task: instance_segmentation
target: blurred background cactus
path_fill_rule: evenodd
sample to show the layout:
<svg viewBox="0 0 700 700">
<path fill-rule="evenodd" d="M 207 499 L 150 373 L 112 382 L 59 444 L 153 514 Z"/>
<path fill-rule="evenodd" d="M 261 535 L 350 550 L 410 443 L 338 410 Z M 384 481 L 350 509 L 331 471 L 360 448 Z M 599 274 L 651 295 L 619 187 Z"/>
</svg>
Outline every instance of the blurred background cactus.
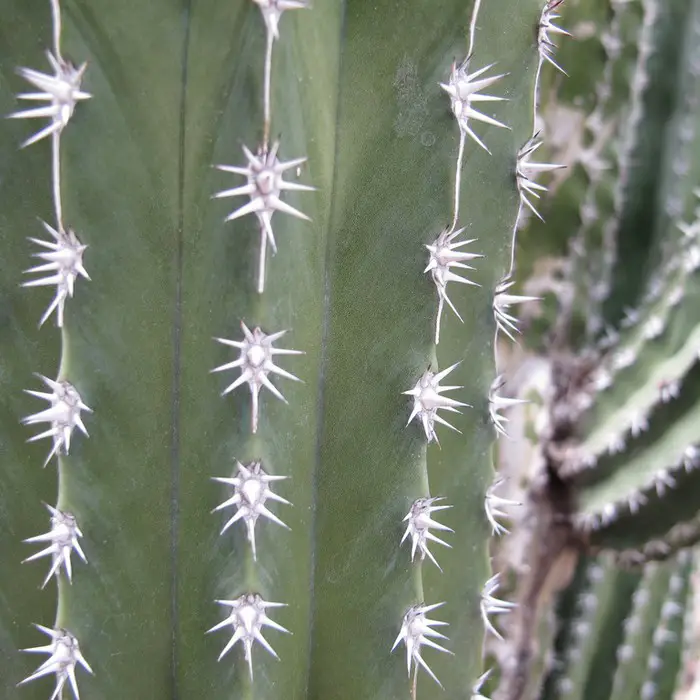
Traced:
<svg viewBox="0 0 700 700">
<path fill-rule="evenodd" d="M 0 645 L 2 698 L 385 700 L 434 697 L 505 700 L 690 698 L 694 688 L 700 489 L 698 274 L 700 270 L 700 0 L 434 0 L 315 2 L 300 0 L 0 0 L 0 110 L 8 117 L 0 130 L 0 445 Z"/>
</svg>

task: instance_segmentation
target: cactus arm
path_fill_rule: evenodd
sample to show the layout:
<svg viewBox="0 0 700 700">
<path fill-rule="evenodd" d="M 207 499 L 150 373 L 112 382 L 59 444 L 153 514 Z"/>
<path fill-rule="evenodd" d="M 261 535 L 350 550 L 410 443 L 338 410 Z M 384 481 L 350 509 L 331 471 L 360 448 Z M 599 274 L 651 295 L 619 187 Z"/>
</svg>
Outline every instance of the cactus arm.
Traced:
<svg viewBox="0 0 700 700">
<path fill-rule="evenodd" d="M 674 524 L 691 520 L 698 509 L 694 499 L 698 463 L 696 446 L 698 411 L 695 399 L 697 383 L 697 368 L 695 368 L 682 386 L 680 395 L 653 415 L 647 432 L 633 440 L 627 448 L 634 451 L 626 455 L 623 465 L 619 454 L 608 458 L 609 470 L 604 460 L 599 466 L 600 474 L 595 468 L 581 474 L 578 481 L 579 498 L 577 520 L 585 528 L 594 528 L 593 541 L 619 547 L 641 547 L 646 540 L 664 537 Z"/>
<path fill-rule="evenodd" d="M 600 334 L 604 324 L 603 307 L 613 284 L 613 272 L 619 256 L 618 241 L 619 218 L 624 204 L 620 174 L 634 147 L 641 112 L 639 92 L 645 89 L 644 66 L 653 47 L 648 35 L 651 31 L 649 22 L 644 21 L 644 1 L 624 3 L 610 2 L 610 22 L 600 39 L 606 58 L 602 76 L 595 89 L 597 103 L 587 118 L 589 144 L 580 161 L 588 179 L 588 188 L 579 202 L 578 212 L 580 223 L 570 247 L 570 259 L 577 298 L 572 304 L 574 314 L 578 314 L 588 342 Z M 592 288 L 592 308 L 585 302 Z"/>
<path fill-rule="evenodd" d="M 621 566 L 642 566 L 649 561 L 664 561 L 677 552 L 684 549 L 693 547 L 700 539 L 700 520 L 697 516 L 689 520 L 677 523 L 659 538 L 648 540 L 640 547 L 627 549 L 617 552 L 617 559 Z"/>
<path fill-rule="evenodd" d="M 679 553 L 675 558 L 669 585 L 668 595 L 662 607 L 659 622 L 652 636 L 652 649 L 647 662 L 647 676 L 641 691 L 642 698 L 657 698 L 670 700 L 675 697 L 676 688 L 680 685 L 682 666 L 683 646 L 686 641 L 686 625 L 690 623 L 691 599 L 691 577 L 694 571 L 696 555 L 692 550 L 687 549 Z"/>
<path fill-rule="evenodd" d="M 616 81 L 611 106 L 624 112 L 614 143 L 615 151 L 606 151 L 606 158 L 611 165 L 600 177 L 600 196 L 604 205 L 593 210 L 591 228 L 603 228 L 603 277 L 593 268 L 588 271 L 589 283 L 597 284 L 596 295 L 600 308 L 590 317 L 596 321 L 589 330 L 599 333 L 621 324 L 629 329 L 628 307 L 637 305 L 642 291 L 649 295 L 650 282 L 664 270 L 657 262 L 666 259 L 675 249 L 670 240 L 678 240 L 675 221 L 692 216 L 692 188 L 699 175 L 688 157 L 694 150 L 695 133 L 692 125 L 698 88 L 698 79 L 692 66 L 692 58 L 697 36 L 693 18 L 698 11 L 696 2 L 660 3 L 648 1 L 615 6 L 615 14 L 628 18 L 624 30 L 627 34 L 639 10 L 643 15 L 640 29 L 634 39 L 639 48 L 634 67 L 626 81 Z M 682 23 L 681 17 L 687 17 L 683 41 L 678 41 L 677 27 Z M 616 61 L 623 69 L 629 65 L 629 59 L 623 52 Z M 652 168 L 639 167 L 639 163 L 657 163 L 660 159 L 663 166 Z M 664 130 L 663 134 L 652 126 L 655 122 Z M 612 213 L 605 205 L 606 200 L 613 205 Z M 660 255 L 649 255 L 649 249 L 655 249 Z M 631 256 L 640 262 L 636 265 L 630 264 Z M 673 84 L 667 78 L 674 74 Z M 612 192 L 612 200 L 605 199 Z M 629 95 L 628 104 L 623 101 Z"/>
<path fill-rule="evenodd" d="M 77 443 L 69 456 L 60 457 L 59 506 L 75 514 L 82 530 L 89 565 L 75 574 L 72 586 L 60 579 L 56 624 L 72 631 L 95 675 L 78 672 L 78 686 L 86 696 L 109 697 L 113 690 L 136 697 L 161 697 L 172 695 L 177 687 L 171 663 L 176 638 L 172 605 L 176 575 L 173 569 L 174 521 L 172 515 L 173 482 L 178 470 L 172 428 L 174 371 L 172 330 L 178 263 L 176 255 L 179 221 L 178 184 L 182 66 L 184 46 L 183 29 L 167 1 L 146 4 L 97 2 L 77 6 L 63 13 L 65 52 L 90 62 L 86 80 L 94 98 L 62 136 L 62 180 L 65 217 L 88 245 L 86 256 L 92 279 L 89 289 L 78 289 L 67 311 L 60 373 L 73 382 L 92 409 L 89 438 Z M 149 32 L 136 31 L 137 26 L 149 26 Z"/>
<path fill-rule="evenodd" d="M 678 386 L 683 383 L 695 364 L 693 344 L 697 342 L 698 334 L 691 309 L 687 308 L 669 318 L 669 328 L 662 338 L 642 348 L 637 356 L 641 361 L 640 371 L 647 365 L 647 376 L 641 381 L 633 382 L 630 372 L 626 372 L 619 385 L 612 387 L 612 391 L 602 393 L 600 406 L 590 418 L 591 432 L 581 447 L 585 454 L 595 456 L 615 451 L 613 444 L 620 439 L 624 441 L 645 431 L 651 415 L 659 405 L 671 401 L 679 392 Z M 686 295 L 691 306 L 697 298 L 692 285 L 687 288 Z M 634 353 L 636 349 L 622 347 L 617 357 L 622 361 L 628 351 Z M 687 336 L 682 332 L 682 328 L 691 329 Z M 651 317 L 660 320 L 663 316 Z"/>
<path fill-rule="evenodd" d="M 278 254 L 268 255 L 264 294 L 256 291 L 260 237 L 255 216 L 225 223 L 223 219 L 245 199 L 208 200 L 213 193 L 246 181 L 211 169 L 214 163 L 242 163 L 241 143 L 254 150 L 262 137 L 264 26 L 258 9 L 250 2 L 240 4 L 241 17 L 231 16 L 230 3 L 218 3 L 216 14 L 204 6 L 192 19 L 188 74 L 188 123 L 202 130 L 187 140 L 185 200 L 196 203 L 187 212 L 184 230 L 199 233 L 184 236 L 182 289 L 181 459 L 179 569 L 200 574 L 180 576 L 178 599 L 181 634 L 178 680 L 184 696 L 196 696 L 207 686 L 213 698 L 238 688 L 249 698 L 306 697 L 312 633 L 314 532 L 319 503 L 316 481 L 319 468 L 319 424 L 325 412 L 320 394 L 322 355 L 325 351 L 323 319 L 327 279 L 327 236 L 335 196 L 334 171 L 338 85 L 341 9 L 337 3 L 316 4 L 311 10 L 285 13 L 279 24 L 280 36 L 273 47 L 271 81 L 271 139 L 280 138 L 282 160 L 307 156 L 300 178 L 294 172 L 286 179 L 316 186 L 317 192 L 292 192 L 284 199 L 312 219 L 311 223 L 277 213 L 273 221 Z M 290 404 L 262 395 L 258 432 L 252 436 L 250 393 L 239 389 L 222 398 L 219 393 L 237 377 L 237 372 L 208 373 L 215 367 L 234 359 L 238 354 L 211 341 L 212 336 L 240 339 L 240 320 L 269 332 L 290 329 L 277 345 L 306 352 L 299 356 L 279 356 L 279 365 L 303 381 L 273 380 Z M 268 472 L 288 478 L 274 483 L 274 491 L 292 504 L 267 503 L 289 530 L 261 518 L 255 528 L 257 561 L 253 557 L 242 522 L 232 525 L 221 537 L 218 533 L 236 510 L 229 508 L 210 516 L 209 511 L 231 495 L 230 488 L 208 482 L 208 477 L 230 477 L 234 469 L 234 458 L 244 463 L 260 459 Z M 216 662 L 232 632 L 201 633 L 223 619 L 227 610 L 213 604 L 214 599 L 233 599 L 247 591 L 259 591 L 265 599 L 286 604 L 271 617 L 293 634 L 273 631 L 265 635 L 281 660 L 276 660 L 260 648 L 253 650 L 254 679 L 251 684 L 242 654 L 237 650 Z M 227 48 L 223 54 L 206 50 L 211 43 Z M 352 453 L 347 453 L 344 473 L 352 471 Z M 204 548 L 192 546 L 192 537 L 208 543 Z M 209 86 L 202 97 L 198 85 Z"/>
<path fill-rule="evenodd" d="M 700 97 L 700 77 L 696 68 L 698 39 L 699 35 L 700 4 L 694 1 L 686 8 L 685 31 L 681 59 L 678 72 L 674 112 L 668 126 L 660 172 L 661 178 L 657 196 L 658 206 L 654 229 L 654 239 L 651 251 L 663 263 L 673 256 L 684 238 L 674 226 L 677 220 L 688 221 L 695 215 L 697 200 L 697 184 L 700 180 L 700 169 L 697 158 L 699 134 L 696 125 L 697 102 Z"/>
<path fill-rule="evenodd" d="M 431 4 L 417 5 L 420 13 L 409 15 L 386 6 L 368 14 L 358 3 L 349 6 L 347 30 L 364 39 L 344 56 L 344 80 L 363 78 L 371 70 L 376 91 L 373 100 L 341 103 L 342 124 L 355 125 L 339 142 L 339 174 L 349 165 L 369 172 L 379 153 L 386 175 L 373 180 L 379 196 L 368 201 L 352 182 L 338 181 L 340 191 L 357 192 L 358 199 L 348 199 L 344 210 L 357 212 L 337 227 L 331 296 L 335 298 L 329 321 L 329 351 L 346 355 L 351 371 L 336 372 L 339 362 L 330 354 L 326 380 L 327 414 L 339 414 L 345 405 L 356 405 L 356 413 L 345 418 L 342 429 L 325 422 L 319 485 L 319 548 L 316 605 L 317 630 L 312 670 L 312 692 L 320 698 L 347 692 L 347 697 L 383 697 L 407 687 L 403 659 L 387 668 L 376 660 L 382 637 L 389 632 L 388 619 L 399 619 L 408 605 L 423 600 L 429 604 L 443 601 L 450 647 L 460 660 L 429 651 L 428 663 L 449 693 L 472 685 L 480 673 L 479 614 L 479 592 L 488 575 L 485 548 L 488 531 L 483 523 L 478 531 L 468 525 L 483 517 L 484 474 L 465 464 L 465 444 L 462 437 L 452 469 L 460 472 L 447 483 L 434 476 L 430 454 L 438 451 L 431 445 L 426 456 L 423 431 L 414 424 L 404 427 L 409 405 L 402 396 L 434 360 L 432 340 L 436 305 L 435 287 L 423 272 L 428 257 L 425 248 L 452 219 L 457 151 L 457 130 L 439 83 L 448 81 L 450 59 L 462 59 L 468 12 L 457 3 L 441 32 L 441 53 L 429 51 L 436 38 L 425 32 L 424 21 L 435 12 Z M 409 548 L 396 550 L 401 534 L 398 525 L 416 497 L 448 495 L 452 507 L 441 520 L 461 534 L 447 538 L 453 549 L 440 548 L 435 553 L 443 574 L 427 559 L 411 574 Z M 457 339 L 470 332 L 447 314 L 444 318 L 440 346 L 451 350 L 438 358 L 437 368 L 444 369 L 464 356 Z M 390 387 L 381 403 L 367 395 L 353 377 L 384 365 L 393 367 L 386 378 Z M 370 502 L 361 481 L 335 466 L 350 449 L 356 450 L 358 467 L 374 475 Z M 439 584 L 441 578 L 454 575 L 462 547 L 479 549 L 480 555 L 466 570 L 461 566 L 459 590 L 444 591 Z M 487 290 L 475 296 L 473 286 L 449 291 L 459 309 L 488 308 Z M 403 213 L 386 207 L 387 195 L 399 173 L 403 188 L 423 195 L 407 199 Z M 404 308 L 408 314 L 404 326 L 396 328 L 383 349 L 363 328 L 384 328 Z M 346 590 L 357 590 L 346 632 L 339 638 L 333 618 L 334 610 L 347 609 Z M 375 507 L 379 526 L 354 535 L 359 508 Z M 382 258 L 392 259 L 400 247 L 411 247 L 409 259 L 395 264 L 391 279 L 381 279 Z M 359 564 L 359 546 L 381 546 L 380 567 Z M 356 443 L 361 420 L 382 434 L 382 445 Z M 359 274 L 367 275 L 368 265 L 377 265 L 374 284 L 358 300 Z M 382 43 L 388 54 L 378 66 L 364 59 L 368 48 Z M 336 679 L 348 663 L 363 670 L 338 687 Z M 443 452 L 455 458 L 455 445 L 446 429 L 439 437 Z M 434 692 L 428 677 L 419 679 L 418 694 Z M 374 297 L 397 298 L 397 304 L 377 306 Z M 476 176 L 465 166 L 462 192 Z M 458 369 L 448 383 L 462 385 L 465 373 Z M 469 142 L 469 162 L 478 157 L 478 148 Z M 493 22 L 498 12 L 488 13 L 480 24 Z M 388 41 L 387 26 L 402 42 Z M 339 553 L 353 540 L 357 543 L 343 557 Z M 459 495 L 465 486 L 471 494 L 467 502 Z M 413 49 L 408 55 L 403 44 L 408 36 Z M 413 163 L 425 159 L 425 170 L 417 170 Z M 378 115 L 373 110 L 376 103 L 386 107 Z M 399 223 L 405 218 L 412 223 L 408 230 Z M 368 610 L 353 607 L 375 601 Z M 487 351 L 492 330 L 483 339 Z M 496 128 L 487 132 L 490 146 Z M 338 572 L 331 577 L 320 575 L 322 571 Z M 476 229 L 470 237 L 486 238 Z M 489 63 L 478 58 L 477 69 Z M 366 646 L 355 641 L 369 636 Z M 357 566 L 345 564 L 348 555 Z"/>
<path fill-rule="evenodd" d="M 642 581 L 634 595 L 632 610 L 624 625 L 624 638 L 616 654 L 618 663 L 614 677 L 611 696 L 625 700 L 641 698 L 649 659 L 654 647 L 654 630 L 658 628 L 664 605 L 668 599 L 670 582 L 674 561 L 663 564 L 650 564 L 645 570 Z"/>
<path fill-rule="evenodd" d="M 692 20 L 685 22 L 684 41 L 678 41 L 678 29 L 684 16 L 693 17 L 692 2 L 680 1 L 676 4 L 652 2 L 613 4 L 609 26 L 601 30 L 601 40 L 608 54 L 603 75 L 595 90 L 598 102 L 586 121 L 585 149 L 550 204 L 547 220 L 561 230 L 571 230 L 570 218 L 580 222 L 571 241 L 569 278 L 575 295 L 573 301 L 563 297 L 566 314 L 558 320 L 557 329 L 573 313 L 572 343 L 581 343 L 576 334 L 583 323 L 587 326 L 589 340 L 610 324 L 617 325 L 627 307 L 637 304 L 649 271 L 657 267 L 657 256 L 649 256 L 649 248 L 659 247 L 673 221 L 691 215 L 688 198 L 698 177 L 687 155 L 694 150 L 692 120 L 697 83 L 691 61 L 695 38 Z M 556 239 L 548 228 L 533 220 L 525 232 L 529 240 L 546 237 L 545 246 Z M 566 100 L 567 90 L 577 92 L 574 80 L 562 84 L 561 99 Z M 639 50 L 634 71 L 629 68 L 638 45 Z M 659 163 L 662 167 L 638 167 L 638 163 Z M 592 289 L 594 308 L 585 301 Z M 638 30 L 640 5 L 645 16 Z M 578 103 L 585 101 L 590 92 L 579 95 Z M 556 119 L 559 102 L 555 102 L 552 119 Z M 533 249 L 523 251 L 523 256 L 529 260 Z M 588 181 L 588 187 L 582 192 L 580 180 Z M 629 264 L 632 255 L 640 264 Z"/>
<path fill-rule="evenodd" d="M 609 696 L 613 678 L 613 670 L 610 661 L 622 639 L 622 624 L 630 609 L 632 595 L 640 579 L 639 574 L 618 569 L 611 557 L 607 556 L 582 562 L 577 577 L 579 581 L 572 586 L 574 597 L 573 605 L 568 609 L 560 607 L 559 621 L 560 627 L 556 644 L 555 659 L 540 696 L 544 700 L 551 700 L 565 695 L 573 700 L 584 700 L 590 697 L 604 698 Z"/>
<path fill-rule="evenodd" d="M 560 607 L 564 625 L 558 642 L 559 656 L 546 683 L 542 699 L 561 697 L 580 698 L 593 697 L 612 700 L 670 698 L 678 676 L 684 616 L 688 603 L 689 582 L 693 558 L 692 552 L 686 549 L 669 562 L 647 566 L 644 570 L 627 571 L 618 567 L 610 555 L 604 555 L 585 565 L 588 584 L 578 596 L 578 603 L 571 617 L 569 608 Z M 582 586 L 577 579 L 572 589 L 576 591 Z"/>
<path fill-rule="evenodd" d="M 678 217 L 688 220 L 697 174 L 685 160 L 694 149 L 695 131 L 687 125 L 695 110 L 697 76 L 692 62 L 698 5 L 661 6 L 645 2 L 645 17 L 637 77 L 647 75 L 633 96 L 633 123 L 649 123 L 641 114 L 656 80 L 666 60 L 674 54 L 679 62 L 674 117 L 665 129 L 662 177 L 655 179 L 657 221 L 654 230 L 659 258 L 651 267 L 642 304 L 627 314 L 616 338 L 611 338 L 601 366 L 596 373 L 588 400 L 593 406 L 578 425 L 581 442 L 577 456 L 566 464 L 561 472 L 577 489 L 580 512 L 576 517 L 578 524 L 592 530 L 591 541 L 616 547 L 652 551 L 645 543 L 650 537 L 672 552 L 679 537 L 673 526 L 684 522 L 683 541 L 690 541 L 691 520 L 696 510 L 691 496 L 695 475 L 694 393 L 697 377 L 695 312 L 697 288 L 697 223 L 680 223 Z M 624 153 L 619 191 L 621 227 L 625 227 L 628 195 L 639 196 L 635 178 L 643 175 L 642 170 L 631 168 L 629 158 L 633 150 L 642 161 L 648 148 L 658 147 L 635 137 Z M 677 22 L 676 12 L 687 14 L 683 48 L 672 47 L 664 37 Z"/>
<path fill-rule="evenodd" d="M 344 52 L 340 85 L 371 85 L 370 93 L 355 97 L 352 90 L 341 90 L 337 153 L 336 199 L 329 243 L 328 292 L 332 301 L 327 316 L 324 388 L 324 415 L 316 476 L 316 548 L 310 693 L 315 697 L 400 697 L 408 694 L 411 680 L 406 674 L 405 649 L 389 654 L 407 607 L 420 602 L 437 603 L 422 587 L 419 558 L 411 565 L 410 544 L 399 545 L 405 524 L 401 522 L 415 498 L 429 496 L 425 468 L 425 436 L 412 425 L 406 428 L 411 402 L 403 394 L 426 368 L 431 352 L 435 303 L 434 287 L 422 275 L 430 233 L 443 226 L 450 214 L 453 143 L 448 105 L 438 86 L 458 48 L 467 15 L 456 3 L 443 8 L 446 24 L 426 33 L 426 21 L 433 14 L 428 3 L 416 3 L 399 11 L 385 3 L 373 7 L 357 2 L 347 4 L 345 35 L 358 38 Z M 426 662 L 432 669 L 438 652 L 425 651 Z M 397 186 L 406 194 L 395 200 Z"/>
<path fill-rule="evenodd" d="M 669 76 L 681 76 L 685 50 L 689 51 L 693 41 L 694 30 L 691 21 L 686 24 L 684 42 L 678 41 L 678 29 L 692 4 L 691 0 L 663 3 L 647 0 L 644 5 L 646 31 L 642 32 L 639 70 L 646 76 L 641 91 L 635 92 L 632 112 L 639 116 L 633 122 L 629 144 L 623 151 L 623 162 L 621 166 L 621 202 L 616 238 L 618 251 L 625 251 L 625 255 L 618 255 L 611 277 L 612 286 L 603 313 L 608 322 L 616 322 L 623 313 L 623 305 L 632 302 L 639 295 L 644 279 L 640 273 L 650 261 L 640 257 L 632 264 L 628 253 L 633 250 L 637 254 L 648 248 L 639 246 L 640 235 L 650 242 L 653 229 L 645 226 L 645 222 L 656 219 L 659 204 L 657 194 L 661 181 L 659 168 L 635 168 L 634 163 L 642 160 L 650 165 L 659 162 L 666 139 L 665 128 L 676 110 L 683 110 L 681 90 L 686 87 L 677 81 L 669 81 Z"/>
<path fill-rule="evenodd" d="M 569 474 L 584 469 L 604 457 L 606 452 L 615 453 L 623 445 L 644 434 L 654 413 L 663 404 L 673 400 L 696 361 L 695 345 L 697 338 L 694 309 L 698 292 L 697 287 L 698 252 L 697 243 L 698 224 L 696 219 L 689 223 L 678 223 L 673 227 L 682 237 L 675 245 L 675 253 L 651 280 L 644 303 L 630 314 L 616 342 L 603 359 L 593 378 L 592 388 L 596 401 L 584 417 L 579 430 L 582 439 L 580 448 L 581 460 L 566 466 Z"/>
<path fill-rule="evenodd" d="M 694 557 L 691 550 L 685 550 L 664 564 L 648 564 L 644 571 L 620 569 L 609 554 L 580 565 L 588 573 L 582 576 L 580 572 L 571 589 L 564 594 L 560 607 L 562 626 L 557 643 L 557 659 L 545 684 L 541 700 L 565 696 L 572 699 L 594 697 L 613 700 L 671 698 L 679 673 L 685 614 L 689 604 L 689 589 Z M 574 594 L 578 602 L 573 608 L 563 606 L 565 598 Z"/>
<path fill-rule="evenodd" d="M 141 26 L 157 25 L 163 33 L 133 32 L 135 6 L 91 5 L 92 16 L 76 15 L 82 38 L 105 33 L 134 61 L 151 65 L 149 72 L 128 71 L 129 86 L 118 85 L 121 107 L 109 103 L 111 75 L 100 81 L 100 67 L 115 64 L 98 53 L 91 76 L 94 93 L 105 96 L 67 152 L 66 188 L 82 198 L 71 208 L 87 218 L 80 226 L 92 230 L 97 294 L 87 300 L 68 322 L 67 369 L 83 377 L 100 417 L 84 452 L 69 464 L 61 488 L 63 500 L 81 514 L 100 576 L 85 576 L 60 592 L 59 620 L 75 629 L 96 673 L 84 680 L 85 692 L 168 698 L 176 691 L 187 697 L 303 697 L 309 661 L 312 489 L 316 453 L 325 250 L 324 237 L 330 209 L 335 134 L 333 121 L 339 26 L 339 6 L 298 17 L 284 16 L 273 56 L 272 129 L 282 134 L 281 159 L 307 155 L 314 160 L 297 181 L 322 186 L 323 195 L 292 192 L 287 201 L 314 219 L 313 226 L 279 214 L 274 222 L 279 254 L 269 262 L 265 296 L 255 291 L 259 237 L 254 218 L 225 224 L 232 200 L 211 202 L 211 194 L 231 186 L 232 178 L 212 169 L 212 164 L 241 162 L 241 143 L 255 151 L 261 132 L 265 31 L 258 7 L 249 3 L 193 5 L 181 23 L 177 7 L 149 5 Z M 281 356 L 278 365 L 305 380 L 303 384 L 275 380 L 290 405 L 262 395 L 259 431 L 252 437 L 250 396 L 240 390 L 221 398 L 220 392 L 234 377 L 209 372 L 234 358 L 211 337 L 240 338 L 242 321 L 270 332 L 290 328 L 280 347 L 307 350 L 303 357 Z M 262 520 L 256 527 L 257 563 L 240 522 L 220 536 L 219 532 L 233 512 L 209 513 L 231 494 L 210 477 L 232 477 L 235 461 L 261 460 L 269 473 L 289 477 L 274 487 L 293 507 L 271 503 L 270 508 L 292 531 Z M 265 634 L 281 663 L 256 645 L 252 653 L 253 683 L 238 648 L 216 662 L 232 632 L 205 633 L 226 615 L 215 599 L 232 599 L 251 590 L 289 605 L 269 616 L 295 634 Z M 113 113 L 140 114 L 137 150 L 124 124 L 120 161 L 110 155 L 114 145 L 98 137 L 114 127 Z M 95 611 L 106 596 L 116 609 L 131 611 L 96 624 Z M 144 405 L 112 405 L 110 386 L 119 386 L 122 397 L 139 396 Z M 89 175 L 110 158 L 114 161 L 113 184 Z M 128 233 L 104 237 L 103 211 L 119 212 L 112 225 Z M 104 198 L 103 185 L 116 194 L 105 211 L 87 204 Z M 97 141 L 87 155 L 82 147 L 90 135 Z M 121 434 L 130 436 L 124 450 L 115 443 Z M 152 103 L 162 105 L 150 118 L 144 116 Z M 163 671 L 130 673 L 137 660 L 140 668 Z M 144 288 L 129 281 L 149 277 Z M 313 68 L 314 82 L 300 81 Z M 123 182 L 134 188 L 125 200 Z M 157 83 L 160 71 L 172 80 Z M 114 497 L 100 498 L 102 487 Z"/>
</svg>

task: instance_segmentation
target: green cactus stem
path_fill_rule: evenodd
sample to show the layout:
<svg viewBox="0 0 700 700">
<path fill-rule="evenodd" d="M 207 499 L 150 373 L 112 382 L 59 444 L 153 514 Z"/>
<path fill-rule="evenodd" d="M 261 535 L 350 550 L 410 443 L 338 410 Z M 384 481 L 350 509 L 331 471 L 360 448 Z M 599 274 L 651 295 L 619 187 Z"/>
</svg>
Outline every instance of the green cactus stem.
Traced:
<svg viewBox="0 0 700 700">
<path fill-rule="evenodd" d="M 54 413 L 18 412 L 48 422 L 60 479 L 49 488 L 54 527 L 71 546 L 51 572 L 58 581 L 57 615 L 25 620 L 8 638 L 8 692 L 45 697 L 53 687 L 93 697 L 400 698 L 433 694 L 436 680 L 453 697 L 483 680 L 482 645 L 485 632 L 500 634 L 496 616 L 509 610 L 489 563 L 488 546 L 504 505 L 494 500 L 492 448 L 510 402 L 500 395 L 495 337 L 515 336 L 517 306 L 528 300 L 510 290 L 518 216 L 537 202 L 539 174 L 559 166 L 540 162 L 533 118 L 543 64 L 553 63 L 558 2 L 430 3 L 327 3 L 311 7 L 301 0 L 176 3 L 21 3 L 5 0 L 3 16 L 33 29 L 7 38 L 3 60 L 9 74 L 19 58 L 35 66 L 51 34 L 78 66 L 72 74 L 57 57 L 56 81 L 75 85 L 67 113 L 63 96 L 51 98 L 49 139 L 35 141 L 32 156 L 12 155 L 7 177 L 60 193 L 54 232 L 75 231 L 72 287 L 54 305 L 62 331 L 58 374 L 33 350 L 7 370 L 28 380 L 34 370 L 47 377 L 44 395 Z M 6 216 L 8 241 L 48 209 L 38 202 Z M 44 667 L 11 650 L 38 645 L 30 621 L 51 636 Z M 36 537 L 40 508 L 38 483 L 14 509 L 37 509 L 27 536 Z M 7 125 L 7 144 L 22 143 L 26 126 L 20 119 Z M 34 450 L 21 449 L 23 471 L 41 469 Z M 35 563 L 27 580 L 41 582 L 46 573 Z M 49 347 L 51 330 L 32 333 Z M 13 267 L 6 276 L 12 286 L 20 277 Z M 19 261 L 27 251 L 7 245 Z M 13 210 L 4 192 L 0 209 Z"/>
</svg>

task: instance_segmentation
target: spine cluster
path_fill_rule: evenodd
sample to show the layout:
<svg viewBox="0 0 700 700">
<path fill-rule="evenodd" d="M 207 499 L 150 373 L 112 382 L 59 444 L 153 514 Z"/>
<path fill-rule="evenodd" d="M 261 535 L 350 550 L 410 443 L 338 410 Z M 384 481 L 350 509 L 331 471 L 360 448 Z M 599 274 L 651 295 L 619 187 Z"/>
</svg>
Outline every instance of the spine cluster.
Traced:
<svg viewBox="0 0 700 700">
<path fill-rule="evenodd" d="M 88 64 L 75 66 L 63 56 L 61 49 L 61 9 L 58 0 L 51 0 L 53 31 L 53 48 L 45 53 L 53 73 L 44 73 L 28 68 L 18 68 L 18 74 L 32 85 L 34 91 L 18 94 L 18 99 L 41 105 L 13 113 L 8 117 L 16 119 L 48 118 L 48 123 L 22 143 L 22 148 L 49 139 L 51 144 L 51 178 L 55 220 L 53 224 L 41 221 L 49 240 L 31 237 L 30 241 L 41 248 L 34 256 L 41 262 L 25 272 L 38 276 L 24 283 L 25 287 L 55 286 L 55 295 L 40 320 L 40 326 L 54 313 L 58 327 L 63 329 L 66 301 L 73 296 L 76 280 L 80 277 L 90 280 L 83 262 L 85 248 L 76 232 L 65 224 L 62 203 L 61 170 L 61 135 L 73 116 L 77 103 L 92 97 L 80 87 Z M 32 437 L 30 441 L 49 438 L 53 444 L 43 466 L 57 457 L 60 484 L 62 465 L 61 457 L 69 454 L 75 428 L 87 436 L 87 430 L 82 417 L 83 412 L 91 412 L 78 391 L 66 378 L 63 367 L 55 380 L 37 374 L 45 386 L 45 391 L 27 390 L 29 395 L 48 402 L 48 407 L 23 419 L 25 425 L 43 425 L 42 431 Z M 74 552 L 87 564 L 87 559 L 79 541 L 83 536 L 75 515 L 61 508 L 60 503 L 56 507 L 46 506 L 50 515 L 50 531 L 24 540 L 44 547 L 23 561 L 27 562 L 49 556 L 51 564 L 42 588 L 54 577 L 58 580 L 61 570 L 72 583 L 73 570 L 71 557 Z M 65 684 L 69 684 L 75 698 L 79 698 L 76 670 L 77 665 L 92 674 L 91 668 L 81 653 L 77 637 L 61 626 L 55 629 L 34 625 L 50 638 L 49 644 L 24 650 L 28 652 L 48 654 L 48 658 L 30 675 L 18 684 L 22 685 L 50 674 L 55 674 L 56 683 L 52 698 L 60 697 Z"/>
</svg>

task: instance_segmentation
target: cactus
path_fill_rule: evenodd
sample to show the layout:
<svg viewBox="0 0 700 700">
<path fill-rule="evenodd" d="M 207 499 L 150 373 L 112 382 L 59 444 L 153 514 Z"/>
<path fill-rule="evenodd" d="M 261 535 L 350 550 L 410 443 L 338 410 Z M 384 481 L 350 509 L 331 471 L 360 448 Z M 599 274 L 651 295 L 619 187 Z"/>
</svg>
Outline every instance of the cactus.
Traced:
<svg viewBox="0 0 700 700">
<path fill-rule="evenodd" d="M 559 611 L 560 628 L 555 648 L 558 663 L 552 665 L 542 684 L 541 698 L 555 698 L 565 696 L 571 698 L 640 698 L 673 697 L 681 661 L 680 654 L 688 595 L 690 574 L 693 569 L 692 557 L 686 549 L 667 562 L 647 565 L 643 573 L 622 570 L 608 557 L 603 556 L 597 561 L 583 562 L 575 583 L 567 594 L 570 599 Z"/>
<path fill-rule="evenodd" d="M 672 697 L 687 652 L 697 507 L 695 274 L 700 267 L 693 120 L 696 116 L 698 0 L 502 0 L 311 3 L 306 0 L 209 0 L 205 3 L 2 0 L 3 17 L 0 223 L 4 290 L 2 444 L 0 540 L 3 546 L 0 686 L 7 698 L 402 698 Z M 556 285 L 541 264 L 546 256 L 564 272 Z M 579 129 L 562 149 L 561 129 Z"/>
</svg>

